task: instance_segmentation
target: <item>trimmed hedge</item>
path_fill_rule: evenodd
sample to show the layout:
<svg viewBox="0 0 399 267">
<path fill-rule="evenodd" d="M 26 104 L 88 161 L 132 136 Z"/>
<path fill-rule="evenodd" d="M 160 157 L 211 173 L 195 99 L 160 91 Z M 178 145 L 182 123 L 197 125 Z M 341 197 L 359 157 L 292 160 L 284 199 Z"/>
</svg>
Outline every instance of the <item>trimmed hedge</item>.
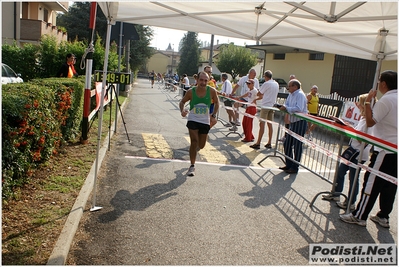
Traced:
<svg viewBox="0 0 399 267">
<path fill-rule="evenodd" d="M 59 148 L 63 143 L 75 139 L 80 131 L 83 112 L 84 77 L 78 79 L 56 78 L 33 80 L 27 83 L 2 85 L 2 197 L 7 198 L 11 196 L 14 188 L 27 182 L 34 170 L 38 165 L 47 161 L 53 154 L 57 154 Z"/>
</svg>

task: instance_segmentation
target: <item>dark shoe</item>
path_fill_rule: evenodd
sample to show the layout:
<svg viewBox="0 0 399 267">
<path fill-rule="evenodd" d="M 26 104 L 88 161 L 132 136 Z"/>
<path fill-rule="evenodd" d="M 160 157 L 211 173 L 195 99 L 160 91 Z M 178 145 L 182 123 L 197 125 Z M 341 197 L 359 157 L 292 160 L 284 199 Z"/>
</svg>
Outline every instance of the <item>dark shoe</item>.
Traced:
<svg viewBox="0 0 399 267">
<path fill-rule="evenodd" d="M 272 148 L 271 144 L 267 144 L 266 143 L 265 148 L 267 148 L 271 149 Z"/>
<path fill-rule="evenodd" d="M 258 144 L 254 144 L 250 146 L 251 148 L 256 149 L 260 149 L 260 145 Z"/>
<path fill-rule="evenodd" d="M 284 170 L 284 171 L 290 169 L 286 166 L 282 167 L 279 167 L 279 169 Z"/>
<path fill-rule="evenodd" d="M 253 141 L 249 140 L 242 139 L 241 142 L 251 142 Z"/>
<path fill-rule="evenodd" d="M 298 173 L 298 170 L 290 169 L 284 171 L 289 174 L 294 174 Z"/>
</svg>

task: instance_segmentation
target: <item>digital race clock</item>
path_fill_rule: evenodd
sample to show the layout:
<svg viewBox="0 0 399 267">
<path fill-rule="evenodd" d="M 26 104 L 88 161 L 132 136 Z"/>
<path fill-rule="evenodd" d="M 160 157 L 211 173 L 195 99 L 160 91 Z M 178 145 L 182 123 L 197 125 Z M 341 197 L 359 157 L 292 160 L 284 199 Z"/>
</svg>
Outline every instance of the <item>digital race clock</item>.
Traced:
<svg viewBox="0 0 399 267">
<path fill-rule="evenodd" d="M 130 84 L 132 81 L 132 77 L 131 73 L 113 72 L 107 72 L 106 80 L 107 84 Z M 96 70 L 95 73 L 94 77 L 96 82 L 102 82 L 103 78 L 103 71 L 100 71 Z"/>
</svg>

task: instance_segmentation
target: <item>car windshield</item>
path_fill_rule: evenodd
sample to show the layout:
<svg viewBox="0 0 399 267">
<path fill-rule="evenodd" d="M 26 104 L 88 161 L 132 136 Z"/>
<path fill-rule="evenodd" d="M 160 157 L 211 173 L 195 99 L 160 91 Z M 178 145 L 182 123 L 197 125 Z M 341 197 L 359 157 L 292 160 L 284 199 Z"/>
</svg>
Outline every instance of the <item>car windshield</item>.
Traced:
<svg viewBox="0 0 399 267">
<path fill-rule="evenodd" d="M 7 65 L 3 65 L 2 68 L 2 76 L 5 77 L 17 77 L 17 76 L 13 70 L 9 67 Z"/>
</svg>

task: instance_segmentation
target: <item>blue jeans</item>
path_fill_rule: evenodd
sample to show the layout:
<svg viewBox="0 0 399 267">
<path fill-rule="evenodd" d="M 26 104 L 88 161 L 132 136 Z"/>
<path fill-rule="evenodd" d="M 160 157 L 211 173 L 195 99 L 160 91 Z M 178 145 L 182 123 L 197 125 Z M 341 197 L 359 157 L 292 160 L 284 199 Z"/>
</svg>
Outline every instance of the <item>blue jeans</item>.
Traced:
<svg viewBox="0 0 399 267">
<path fill-rule="evenodd" d="M 338 168 L 337 179 L 337 184 L 335 188 L 335 192 L 338 193 L 342 193 L 344 185 L 345 180 L 345 176 L 348 170 L 349 170 L 349 179 L 350 183 L 348 193 L 348 201 L 352 190 L 356 172 L 356 168 L 351 167 L 341 162 Z M 355 185 L 353 198 L 351 204 L 355 204 L 357 195 L 358 194 L 359 184 L 359 178 L 357 181 Z M 355 164 L 357 164 L 359 160 L 355 159 L 354 158 L 351 162 Z M 357 177 L 357 178 L 359 177 L 360 171 L 360 169 Z M 362 165 L 365 161 L 361 161 Z M 340 195 L 338 194 L 334 194 L 338 196 Z"/>
<path fill-rule="evenodd" d="M 292 158 L 298 162 L 300 162 L 303 148 L 302 146 L 302 142 L 292 136 L 288 134 L 284 142 L 284 151 L 285 155 Z M 304 136 L 307 129 L 307 121 L 303 120 L 301 120 L 290 124 L 290 130 L 299 135 Z M 295 170 L 297 171 L 299 167 L 299 163 L 296 163 L 288 158 L 286 158 L 286 167 L 289 169 Z"/>
</svg>

